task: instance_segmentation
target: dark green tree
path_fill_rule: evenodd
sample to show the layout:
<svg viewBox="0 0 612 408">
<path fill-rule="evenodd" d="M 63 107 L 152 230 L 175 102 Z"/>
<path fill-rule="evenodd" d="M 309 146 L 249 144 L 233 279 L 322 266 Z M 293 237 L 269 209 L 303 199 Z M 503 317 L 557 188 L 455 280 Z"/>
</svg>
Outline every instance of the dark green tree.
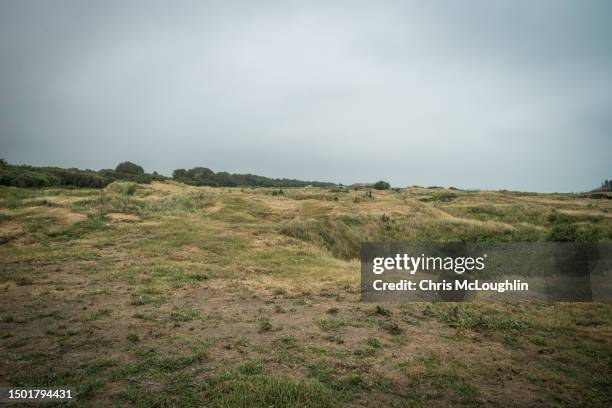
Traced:
<svg viewBox="0 0 612 408">
<path fill-rule="evenodd" d="M 384 181 L 378 181 L 373 185 L 374 189 L 379 190 L 385 190 L 390 188 L 390 184 Z"/>
<path fill-rule="evenodd" d="M 129 161 L 127 161 L 120 163 L 115 169 L 116 172 L 130 174 L 138 175 L 142 175 L 145 173 L 143 168 L 140 166 Z"/>
</svg>

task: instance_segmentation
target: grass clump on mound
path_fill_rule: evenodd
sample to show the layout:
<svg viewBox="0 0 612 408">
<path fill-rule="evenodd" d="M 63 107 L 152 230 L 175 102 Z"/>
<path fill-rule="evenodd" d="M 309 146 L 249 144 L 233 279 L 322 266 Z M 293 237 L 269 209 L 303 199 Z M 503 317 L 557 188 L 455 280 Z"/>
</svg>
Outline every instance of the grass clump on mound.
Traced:
<svg viewBox="0 0 612 408">
<path fill-rule="evenodd" d="M 154 212 L 162 212 L 179 210 L 188 212 L 202 209 L 212 205 L 214 200 L 208 195 L 201 191 L 197 191 L 179 195 L 174 195 L 160 200 L 148 201 L 145 206 L 146 210 Z"/>
<path fill-rule="evenodd" d="M 103 190 L 96 198 L 90 201 L 89 200 L 83 203 L 85 205 L 89 205 L 103 213 L 116 213 L 139 214 L 143 206 L 142 202 L 134 199 L 131 195 L 122 192 L 118 193 L 112 190 Z M 120 190 L 124 187 L 115 187 Z"/>
<path fill-rule="evenodd" d="M 138 183 L 127 181 L 115 181 L 107 186 L 105 189 L 107 191 L 118 194 L 132 196 L 138 191 L 139 187 Z"/>
<path fill-rule="evenodd" d="M 349 220 L 337 218 L 295 220 L 283 226 L 280 231 L 282 234 L 309 242 L 315 243 L 331 252 L 333 256 L 342 259 L 351 259 L 359 256 L 361 242 L 375 240 L 378 235 L 379 226 L 374 222 L 365 218 L 356 223 L 353 219 Z"/>
<path fill-rule="evenodd" d="M 212 381 L 208 390 L 206 400 L 210 401 L 210 406 L 222 408 L 234 408 L 269 407 L 273 406 L 277 408 L 286 407 L 330 407 L 335 405 L 331 390 L 319 382 L 311 380 L 297 380 L 281 375 L 270 375 L 262 374 L 248 375 L 229 373 Z"/>
<path fill-rule="evenodd" d="M 145 197 L 148 192 L 141 186 L 136 183 L 130 182 L 115 182 L 100 192 L 98 196 L 90 200 L 80 201 L 79 206 L 100 211 L 102 214 L 113 213 L 122 213 L 140 215 L 144 215 L 148 213 L 162 213 L 176 211 L 185 211 L 189 212 L 199 210 L 207 207 L 213 204 L 213 198 L 202 191 L 187 192 L 181 194 L 171 195 L 163 198 L 150 200 Z"/>
</svg>

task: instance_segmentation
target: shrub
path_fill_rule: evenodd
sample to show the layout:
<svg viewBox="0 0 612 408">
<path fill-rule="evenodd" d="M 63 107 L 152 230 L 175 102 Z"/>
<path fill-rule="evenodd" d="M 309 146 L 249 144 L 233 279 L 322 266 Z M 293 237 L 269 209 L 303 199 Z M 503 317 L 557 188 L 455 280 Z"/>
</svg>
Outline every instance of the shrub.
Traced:
<svg viewBox="0 0 612 408">
<path fill-rule="evenodd" d="M 602 231 L 596 227 L 591 225 L 580 225 L 574 222 L 574 219 L 569 215 L 553 210 L 548 217 L 548 221 L 552 224 L 547 237 L 547 241 L 560 242 L 595 242 L 600 241 L 603 237 Z"/>
<path fill-rule="evenodd" d="M 36 188 L 52 186 L 59 184 L 57 178 L 47 174 L 28 171 L 18 174 L 13 180 L 12 185 L 19 187 L 38 187 Z"/>
<path fill-rule="evenodd" d="M 573 223 L 560 223 L 552 226 L 547 237 L 549 241 L 558 242 L 596 242 L 602 239 L 602 235 L 601 230 L 592 226 L 579 226 Z"/>
</svg>

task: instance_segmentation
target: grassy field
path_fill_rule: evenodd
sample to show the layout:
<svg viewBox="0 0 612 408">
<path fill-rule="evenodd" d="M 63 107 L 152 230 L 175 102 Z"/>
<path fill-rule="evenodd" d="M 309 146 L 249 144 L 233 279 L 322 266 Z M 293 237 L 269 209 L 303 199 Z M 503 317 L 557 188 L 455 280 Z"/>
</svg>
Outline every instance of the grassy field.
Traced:
<svg viewBox="0 0 612 408">
<path fill-rule="evenodd" d="M 368 304 L 359 302 L 359 244 L 369 240 L 416 242 L 577 240 L 612 239 L 612 200 L 584 198 L 578 196 L 415 188 L 371 192 L 313 188 L 287 190 L 190 187 L 170 182 L 141 185 L 119 181 L 102 190 L 32 190 L 0 187 L 0 386 L 75 386 L 79 394 L 78 406 L 210 406 L 214 407 L 427 406 L 612 406 L 612 305 L 567 303 L 473 304 Z"/>
</svg>

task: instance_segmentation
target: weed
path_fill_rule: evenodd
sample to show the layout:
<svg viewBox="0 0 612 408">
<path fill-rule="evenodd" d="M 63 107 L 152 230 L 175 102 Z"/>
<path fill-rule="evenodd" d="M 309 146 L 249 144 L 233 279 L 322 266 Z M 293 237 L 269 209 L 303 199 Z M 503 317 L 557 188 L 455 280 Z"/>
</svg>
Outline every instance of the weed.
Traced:
<svg viewBox="0 0 612 408">
<path fill-rule="evenodd" d="M 19 286 L 29 286 L 33 284 L 33 280 L 27 277 L 21 277 L 16 280 L 16 284 Z"/>
<path fill-rule="evenodd" d="M 511 335 L 504 335 L 503 340 L 504 344 L 511 349 L 518 349 L 521 347 L 520 343 L 517 339 L 517 338 Z"/>
<path fill-rule="evenodd" d="M 388 332 L 393 335 L 400 335 L 403 331 L 403 330 L 396 322 L 390 321 L 384 321 L 379 323 L 380 327 Z"/>
<path fill-rule="evenodd" d="M 270 322 L 268 318 L 261 318 L 259 321 L 259 332 L 262 333 L 268 332 L 272 330 L 272 325 Z"/>
<path fill-rule="evenodd" d="M 374 348 L 374 349 L 378 349 L 381 348 L 381 344 L 379 340 L 375 338 L 369 337 L 366 342 L 368 346 Z"/>
<path fill-rule="evenodd" d="M 166 300 L 165 296 L 161 295 L 153 295 L 146 293 L 142 293 L 138 294 L 130 294 L 130 304 L 136 306 L 146 305 L 151 304 L 158 305 L 164 303 Z"/>
<path fill-rule="evenodd" d="M 379 305 L 377 305 L 373 313 L 374 314 L 382 316 L 391 316 L 391 311 Z"/>
<path fill-rule="evenodd" d="M 330 335 L 322 337 L 324 338 L 324 339 L 333 343 L 340 344 L 344 344 L 344 341 L 340 336 L 336 335 Z"/>
<path fill-rule="evenodd" d="M 275 288 L 272 293 L 274 296 L 278 296 L 286 294 L 286 289 L 281 287 L 277 288 Z"/>
<path fill-rule="evenodd" d="M 200 319 L 200 311 L 193 309 L 174 309 L 170 314 L 170 320 L 177 322 L 187 322 L 196 320 Z"/>
<path fill-rule="evenodd" d="M 326 311 L 327 314 L 334 315 L 334 316 L 338 314 L 339 310 L 338 308 L 334 307 L 330 308 Z"/>
<path fill-rule="evenodd" d="M 259 375 L 264 373 L 264 368 L 261 362 L 251 360 L 245 362 L 238 367 L 237 371 L 241 374 L 249 376 L 255 375 Z"/>
<path fill-rule="evenodd" d="M 344 321 L 339 319 L 320 319 L 317 323 L 320 329 L 327 332 L 332 331 L 336 331 L 343 327 L 344 327 L 348 324 Z"/>
</svg>

